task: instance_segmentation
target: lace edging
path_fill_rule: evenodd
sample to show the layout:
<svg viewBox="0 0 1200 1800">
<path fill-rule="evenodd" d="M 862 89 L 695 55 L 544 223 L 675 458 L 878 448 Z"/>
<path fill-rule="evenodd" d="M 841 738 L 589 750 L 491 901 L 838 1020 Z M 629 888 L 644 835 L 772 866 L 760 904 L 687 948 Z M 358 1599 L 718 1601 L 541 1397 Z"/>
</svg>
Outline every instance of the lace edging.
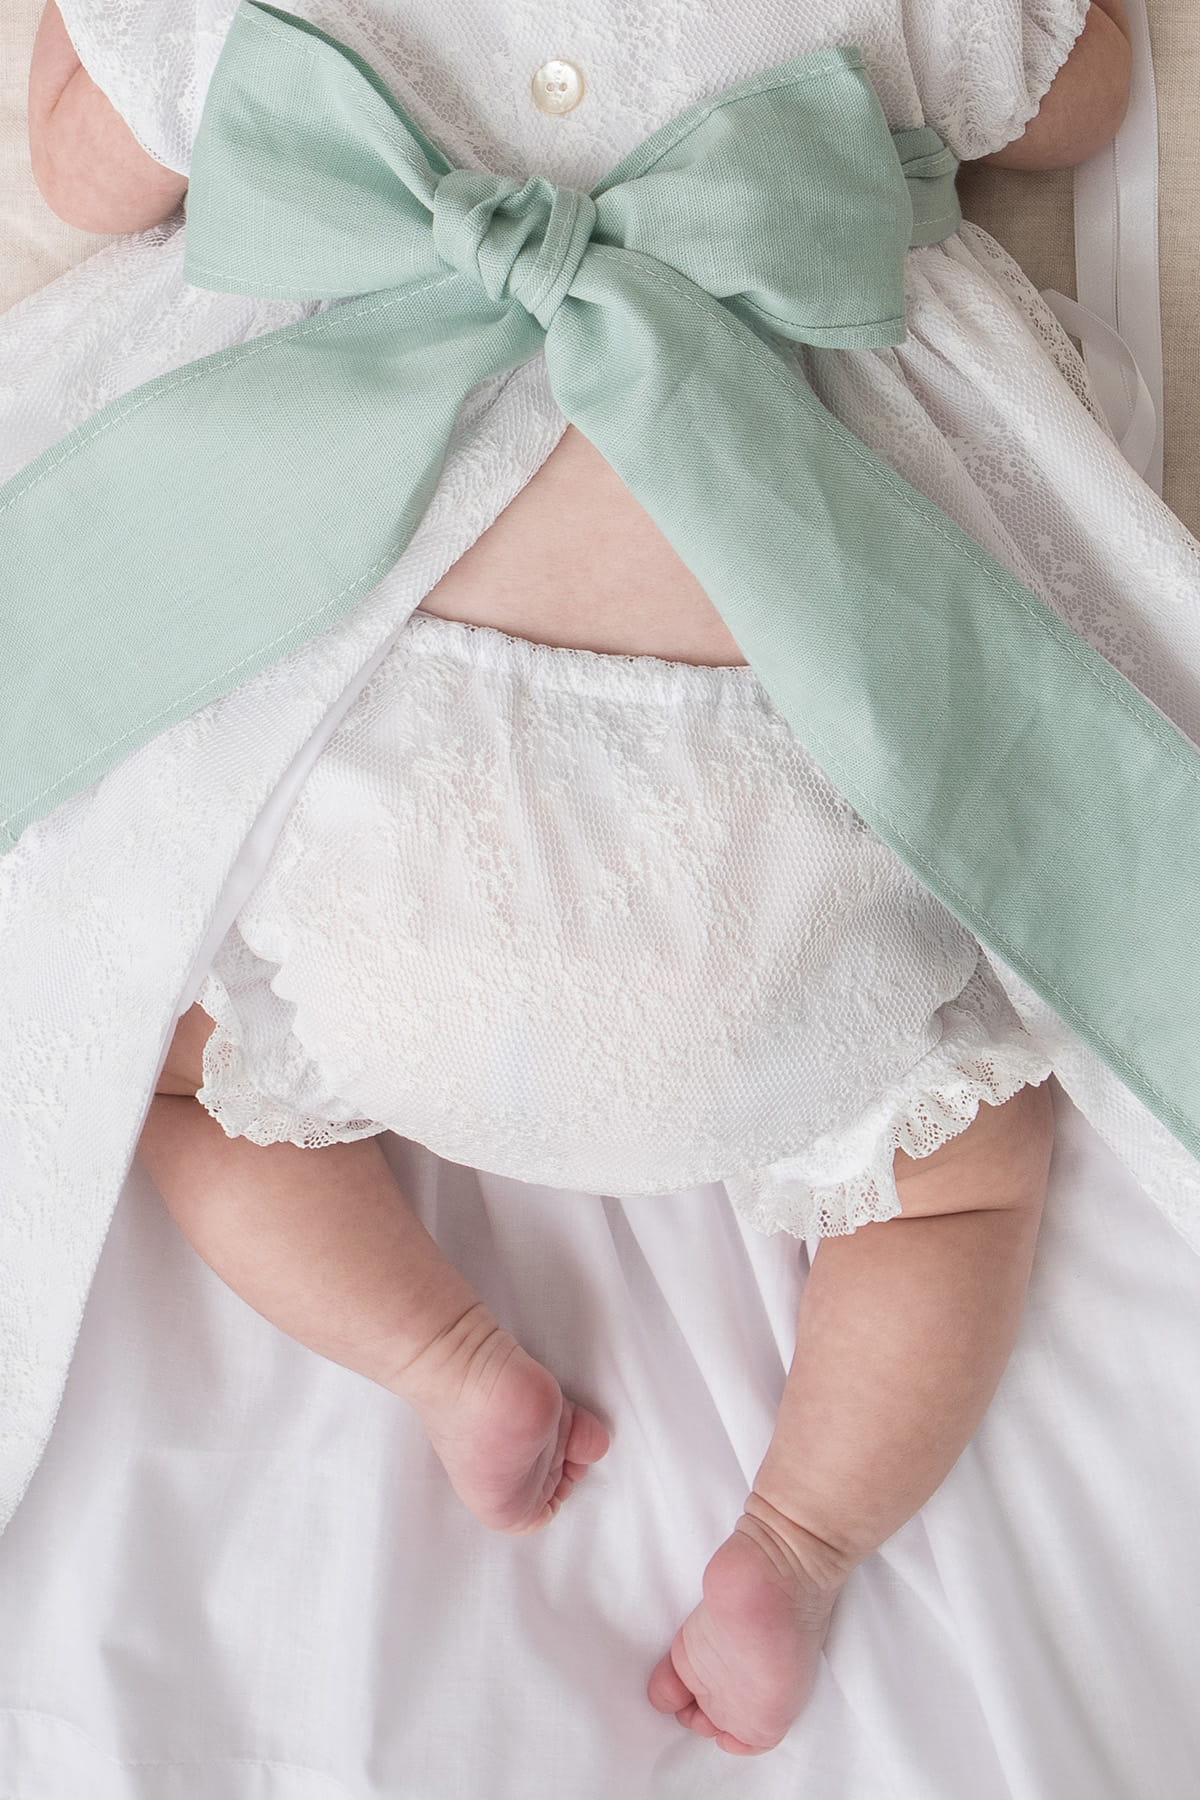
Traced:
<svg viewBox="0 0 1200 1800">
<path fill-rule="evenodd" d="M 245 1058 L 240 1023 L 226 986 L 216 974 L 210 971 L 196 999 L 216 1022 L 203 1051 L 204 1082 L 195 1096 L 230 1138 L 244 1138 L 263 1147 L 286 1141 L 304 1148 L 320 1148 L 380 1133 L 386 1128 L 374 1121 L 354 1118 L 334 1121 L 295 1109 L 266 1095 L 244 1076 Z"/>
<path fill-rule="evenodd" d="M 967 991 L 942 1011 L 948 1028 L 941 1044 L 917 1064 L 905 1080 L 844 1130 L 821 1135 L 797 1155 L 723 1179 L 732 1205 L 741 1218 L 767 1236 L 783 1232 L 805 1239 L 851 1234 L 862 1224 L 890 1220 L 902 1212 L 894 1174 L 894 1156 L 898 1149 L 915 1158 L 926 1157 L 973 1122 L 982 1101 L 997 1107 L 1013 1097 L 1023 1085 L 1040 1085 L 1054 1070 L 1015 1017 L 984 1038 L 983 1019 Z"/>
<path fill-rule="evenodd" d="M 981 1101 L 1000 1106 L 1027 1083 L 1040 1084 L 1053 1070 L 981 957 L 964 990 L 940 1008 L 943 1037 L 903 1078 L 847 1126 L 816 1138 L 794 1155 L 721 1178 L 734 1210 L 759 1232 L 808 1238 L 850 1234 L 864 1223 L 886 1221 L 902 1212 L 893 1169 L 896 1150 L 921 1159 L 961 1132 L 974 1120 Z M 336 1097 L 312 1092 L 301 1046 L 291 1038 L 284 1058 L 297 1065 L 277 1072 L 285 1091 L 304 1095 L 298 1105 L 287 1105 L 245 1079 L 247 1045 L 228 982 L 210 970 L 197 1001 L 217 1022 L 204 1050 L 204 1083 L 196 1096 L 230 1137 L 242 1137 L 263 1146 L 286 1141 L 311 1149 L 374 1135 L 386 1129 L 375 1120 L 328 1116 Z M 238 940 L 226 976 L 236 989 L 247 953 Z"/>
</svg>

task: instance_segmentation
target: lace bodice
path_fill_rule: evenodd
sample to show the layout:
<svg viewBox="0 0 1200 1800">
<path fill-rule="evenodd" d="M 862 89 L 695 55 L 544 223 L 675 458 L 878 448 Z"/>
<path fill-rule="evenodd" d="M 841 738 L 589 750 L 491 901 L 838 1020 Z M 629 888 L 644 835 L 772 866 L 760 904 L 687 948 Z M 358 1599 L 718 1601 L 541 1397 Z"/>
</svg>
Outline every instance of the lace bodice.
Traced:
<svg viewBox="0 0 1200 1800">
<path fill-rule="evenodd" d="M 286 9 L 327 30 L 364 56 L 453 161 L 502 174 L 542 173 L 569 185 L 589 187 L 641 139 L 684 107 L 776 62 L 832 45 L 857 44 L 893 129 L 931 123 L 963 161 L 987 155 L 1020 134 L 1082 27 L 1089 0 L 741 0 L 734 8 L 715 0 L 666 0 L 650 8 L 634 0 L 417 0 L 296 0 Z M 209 78 L 239 0 L 64 0 L 61 12 L 81 58 L 151 155 L 186 174 Z M 547 57 L 567 56 L 586 72 L 588 99 L 568 116 L 545 117 L 529 101 L 529 78 Z"/>
</svg>

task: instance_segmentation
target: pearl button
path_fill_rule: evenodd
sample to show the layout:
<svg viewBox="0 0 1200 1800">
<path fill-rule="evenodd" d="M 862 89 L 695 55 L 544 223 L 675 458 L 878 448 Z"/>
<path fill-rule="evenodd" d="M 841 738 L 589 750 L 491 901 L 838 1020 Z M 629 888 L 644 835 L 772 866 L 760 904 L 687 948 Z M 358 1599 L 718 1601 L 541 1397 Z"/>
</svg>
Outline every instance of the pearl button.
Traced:
<svg viewBox="0 0 1200 1800">
<path fill-rule="evenodd" d="M 581 71 L 573 64 L 565 60 L 553 59 L 542 65 L 534 74 L 531 81 L 531 91 L 534 104 L 542 112 L 551 115 L 563 114 L 573 109 L 583 97 L 584 83 Z"/>
</svg>

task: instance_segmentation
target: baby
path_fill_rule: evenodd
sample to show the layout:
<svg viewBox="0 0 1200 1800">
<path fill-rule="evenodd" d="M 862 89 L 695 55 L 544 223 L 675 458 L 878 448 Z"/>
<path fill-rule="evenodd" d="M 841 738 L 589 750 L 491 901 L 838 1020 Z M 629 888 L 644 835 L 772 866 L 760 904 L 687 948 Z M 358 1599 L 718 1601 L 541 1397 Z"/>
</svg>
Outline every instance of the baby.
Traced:
<svg viewBox="0 0 1200 1800">
<path fill-rule="evenodd" d="M 851 1570 L 896 1531 L 936 1490 L 979 1425 L 1011 1352 L 1022 1312 L 1044 1200 L 1053 1136 L 1052 1102 L 1047 1085 L 1022 1087 L 1005 1105 L 983 1105 L 971 1125 L 925 1158 L 894 1158 L 901 1216 L 822 1241 L 805 1288 L 793 1361 L 774 1434 L 742 1514 L 704 1572 L 703 1596 L 648 1680 L 651 1703 L 732 1754 L 758 1754 L 777 1745 L 806 1702 L 834 1604 Z M 542 1529 L 611 1441 L 604 1423 L 564 1395 L 553 1375 L 527 1354 L 442 1253 L 400 1193 L 376 1137 L 313 1150 L 230 1137 L 196 1099 L 212 1019 L 196 1005 L 180 1021 L 141 1136 L 141 1157 L 177 1223 L 200 1255 L 250 1306 L 302 1344 L 384 1386 L 415 1407 L 461 1501 L 488 1527 L 518 1535 Z M 77 63 L 53 4 L 44 15 L 30 88 L 34 174 L 55 211 L 90 230 L 140 230 L 168 214 L 181 196 L 183 180 L 151 161 Z M 1118 0 L 1105 0 L 1022 140 L 991 160 L 1029 168 L 1077 161 L 1113 135 L 1129 74 Z M 591 647 L 653 655 L 650 644 L 610 640 Z"/>
</svg>

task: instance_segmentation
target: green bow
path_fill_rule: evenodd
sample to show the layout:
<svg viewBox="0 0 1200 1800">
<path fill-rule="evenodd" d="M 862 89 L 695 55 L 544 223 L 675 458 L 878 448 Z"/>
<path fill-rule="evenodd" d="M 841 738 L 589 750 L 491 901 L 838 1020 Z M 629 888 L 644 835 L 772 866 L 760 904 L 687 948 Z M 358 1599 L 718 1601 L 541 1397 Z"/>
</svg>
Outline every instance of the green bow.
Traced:
<svg viewBox="0 0 1200 1800">
<path fill-rule="evenodd" d="M 462 400 L 474 386 L 543 350 L 556 401 L 613 466 L 705 588 L 775 705 L 847 799 L 953 913 L 1050 1003 L 1192 1152 L 1200 1155 L 1199 870 L 1194 852 L 1200 761 L 1189 742 L 1126 681 L 951 520 L 852 435 L 817 400 L 783 341 L 872 348 L 904 341 L 904 251 L 942 240 L 959 225 L 954 157 L 931 128 L 891 133 L 857 49 L 829 49 L 779 65 L 688 109 L 644 141 L 589 193 L 451 167 L 367 64 L 322 30 L 255 0 L 242 0 L 212 78 L 192 162 L 184 275 L 199 287 L 293 299 L 355 297 L 303 321 L 173 370 L 107 406 L 0 490 L 0 588 L 7 600 L 0 832 L 4 843 L 160 732 L 314 637 L 382 579 L 412 538 L 433 492 Z"/>
</svg>

